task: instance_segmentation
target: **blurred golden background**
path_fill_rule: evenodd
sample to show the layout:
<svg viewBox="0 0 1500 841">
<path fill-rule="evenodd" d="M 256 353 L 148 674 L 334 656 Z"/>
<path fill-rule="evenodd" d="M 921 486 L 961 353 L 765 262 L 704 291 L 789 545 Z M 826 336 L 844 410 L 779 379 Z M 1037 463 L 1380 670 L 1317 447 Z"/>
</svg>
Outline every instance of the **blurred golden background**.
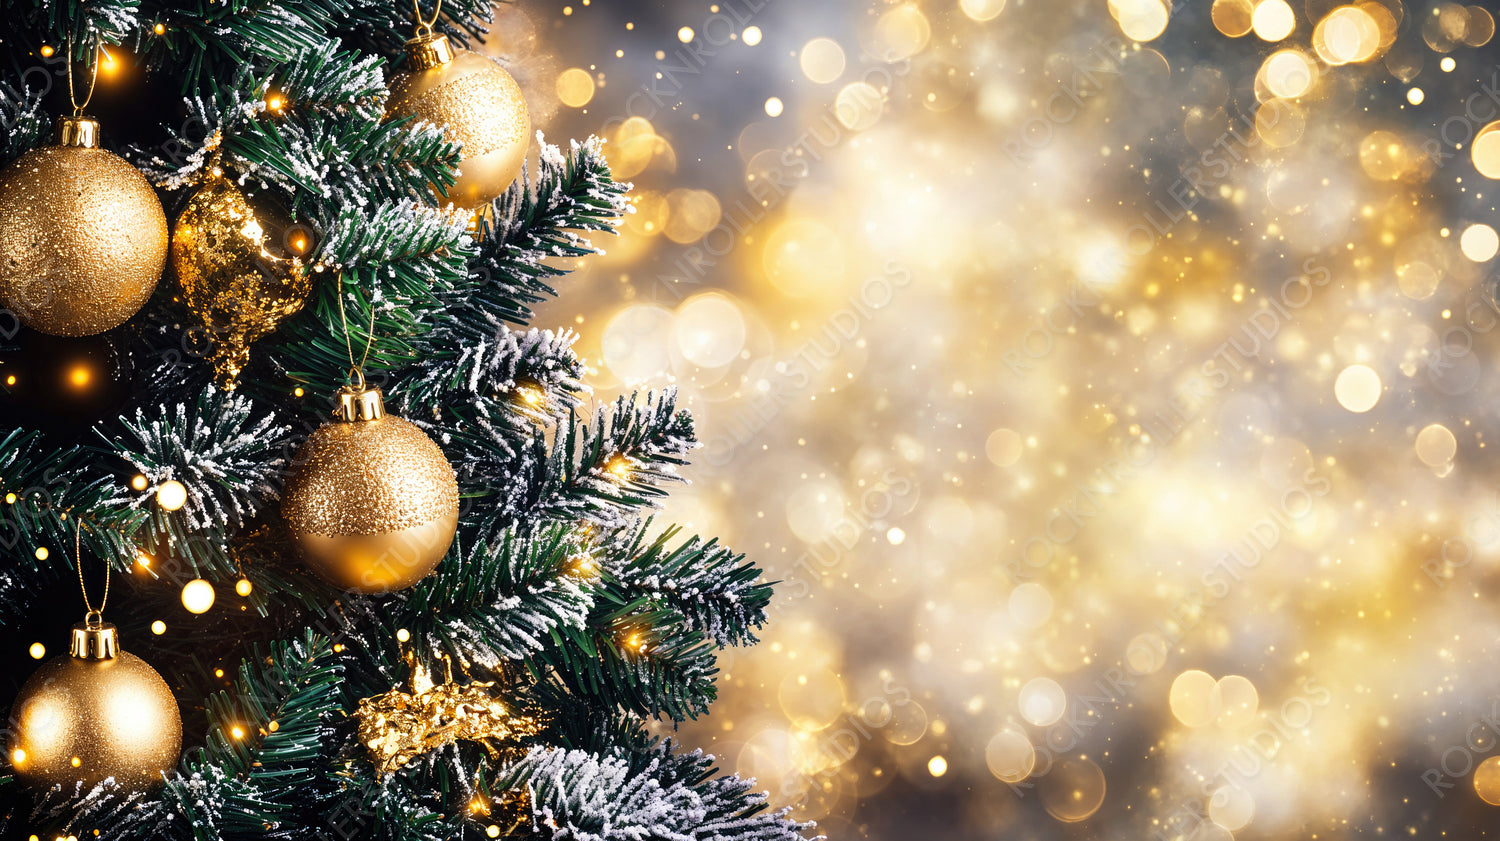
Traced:
<svg viewBox="0 0 1500 841">
<path fill-rule="evenodd" d="M 676 734 L 759 783 L 830 837 L 1210 839 L 1487 836 L 1500 814 L 1500 681 L 1493 666 L 1500 513 L 1489 432 L 1496 423 L 1491 269 L 1500 243 L 1493 191 L 1500 176 L 1500 59 L 1493 13 L 1478 5 L 1370 0 L 1029 0 L 617 2 L 503 4 L 490 49 L 513 67 L 550 139 L 603 134 L 617 177 L 635 182 L 635 213 L 538 321 L 578 332 L 602 401 L 626 389 L 678 387 L 706 444 L 661 517 L 744 550 L 782 582 L 762 644 L 722 662 L 721 698 L 711 715 Z"/>
</svg>

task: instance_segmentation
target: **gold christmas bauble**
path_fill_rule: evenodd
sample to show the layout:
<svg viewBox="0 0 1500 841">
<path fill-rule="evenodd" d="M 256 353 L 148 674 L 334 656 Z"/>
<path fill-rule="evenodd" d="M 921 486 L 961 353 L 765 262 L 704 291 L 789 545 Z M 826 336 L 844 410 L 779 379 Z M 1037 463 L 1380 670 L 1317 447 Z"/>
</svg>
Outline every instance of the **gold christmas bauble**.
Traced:
<svg viewBox="0 0 1500 841">
<path fill-rule="evenodd" d="M 182 726 L 176 701 L 164 679 L 141 659 L 119 649 L 116 626 L 95 620 L 74 625 L 70 655 L 49 660 L 24 685 L 12 706 L 11 762 L 17 776 L 28 784 L 45 788 L 60 784 L 69 791 L 78 782 L 87 788 L 111 776 L 126 789 L 141 790 L 157 784 L 179 759 Z"/>
<path fill-rule="evenodd" d="M 120 157 L 97 147 L 98 124 L 89 118 L 66 117 L 59 121 L 58 144 L 30 151 L 0 172 L 0 304 L 15 311 L 24 325 L 51 335 L 76 337 L 99 334 L 126 321 L 142 307 L 153 292 L 164 268 L 168 238 L 165 214 L 155 192 L 142 174 Z"/>
<path fill-rule="evenodd" d="M 523 93 L 514 79 L 498 63 L 480 54 L 452 47 L 445 36 L 436 33 L 408 41 L 405 67 L 390 78 L 387 118 L 411 117 L 443 127 L 448 140 L 462 144 L 461 175 L 447 193 L 448 200 L 463 208 L 478 208 L 503 194 L 520 173 L 530 142 L 530 121 Z"/>
<path fill-rule="evenodd" d="M 253 206 L 234 183 L 215 172 L 189 200 L 176 222 L 171 241 L 171 261 L 189 310 L 206 330 L 212 345 L 211 357 L 220 387 L 231 391 L 249 358 L 249 345 L 301 310 L 311 291 L 311 279 L 300 258 L 311 247 L 307 233 L 293 229 L 288 222 L 272 211 Z"/>
<path fill-rule="evenodd" d="M 339 587 L 365 594 L 380 594 L 409 587 L 430 573 L 444 557 L 455 535 L 458 513 L 458 490 L 454 471 L 440 448 L 422 430 L 402 418 L 386 415 L 379 389 L 344 388 L 335 420 L 315 430 L 298 452 L 283 494 L 282 511 L 288 530 L 304 561 L 320 576 Z"/>
</svg>

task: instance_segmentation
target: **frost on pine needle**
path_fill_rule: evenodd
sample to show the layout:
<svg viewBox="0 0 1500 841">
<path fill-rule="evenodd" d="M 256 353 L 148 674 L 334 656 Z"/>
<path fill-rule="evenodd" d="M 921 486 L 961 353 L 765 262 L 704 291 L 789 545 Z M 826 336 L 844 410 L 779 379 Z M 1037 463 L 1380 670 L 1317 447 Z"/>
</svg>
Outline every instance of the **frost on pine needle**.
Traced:
<svg viewBox="0 0 1500 841">
<path fill-rule="evenodd" d="M 801 833 L 812 826 L 787 820 L 787 810 L 763 811 L 766 795 L 750 793 L 751 783 L 734 776 L 703 780 L 714 759 L 699 752 L 672 755 L 670 742 L 656 747 L 649 760 L 632 762 L 621 756 L 601 756 L 578 750 L 536 748 L 505 774 L 506 783 L 527 785 L 531 793 L 534 821 L 544 838 L 560 841 L 638 841 L 645 838 L 666 841 L 715 841 L 722 839 L 766 841 L 804 841 Z"/>
<path fill-rule="evenodd" d="M 279 453 L 289 428 L 276 422 L 272 414 L 258 414 L 251 398 L 207 387 L 195 402 L 137 410 L 133 419 L 121 423 L 124 433 L 109 442 L 153 488 L 168 480 L 180 481 L 188 490 L 188 503 L 181 511 L 191 529 L 220 530 L 239 527 L 263 508 L 267 501 L 276 498 L 284 457 Z M 127 493 L 124 488 L 113 502 L 124 507 L 139 507 L 151 503 L 151 494 Z"/>
</svg>

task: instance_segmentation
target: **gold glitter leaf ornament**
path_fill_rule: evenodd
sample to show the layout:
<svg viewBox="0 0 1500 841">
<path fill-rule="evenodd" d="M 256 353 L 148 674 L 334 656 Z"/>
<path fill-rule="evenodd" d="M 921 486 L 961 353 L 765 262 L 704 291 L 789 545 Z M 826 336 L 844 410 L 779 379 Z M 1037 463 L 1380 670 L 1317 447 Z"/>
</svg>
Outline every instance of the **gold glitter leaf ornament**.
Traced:
<svg viewBox="0 0 1500 841">
<path fill-rule="evenodd" d="M 147 303 L 164 269 L 168 237 L 165 213 L 150 183 L 128 162 L 98 147 L 99 124 L 89 117 L 71 116 L 58 119 L 57 144 L 30 151 L 0 172 L 0 304 L 14 311 L 26 326 L 51 335 L 73 337 L 99 334 L 125 322 Z"/>
<path fill-rule="evenodd" d="M 313 285 L 299 255 L 307 252 L 310 238 L 271 211 L 253 206 L 233 182 L 217 173 L 211 174 L 190 199 L 176 222 L 171 241 L 171 261 L 189 310 L 205 329 L 212 344 L 211 358 L 220 387 L 233 391 L 240 373 L 249 362 L 249 345 L 277 328 L 279 324 L 302 309 Z"/>
<path fill-rule="evenodd" d="M 453 47 L 444 35 L 429 33 L 408 41 L 405 67 L 390 78 L 386 117 L 392 119 L 410 116 L 442 127 L 448 140 L 462 144 L 461 174 L 447 193 L 447 199 L 460 207 L 472 209 L 489 203 L 505 192 L 519 174 L 529 147 L 531 125 L 524 95 L 513 77 L 497 63 L 486 56 Z"/>
<path fill-rule="evenodd" d="M 474 682 L 461 686 L 454 682 L 451 661 L 445 660 L 447 672 L 444 683 L 435 685 L 427 670 L 408 653 L 407 661 L 412 670 L 410 694 L 395 687 L 382 695 L 361 699 L 354 714 L 357 724 L 357 736 L 381 775 L 396 771 L 422 754 L 461 740 L 479 742 L 493 758 L 499 755 L 499 748 L 521 737 L 536 734 L 540 725 L 535 719 L 513 714 L 504 703 L 490 693 L 493 682 Z"/>
<path fill-rule="evenodd" d="M 364 594 L 380 594 L 412 586 L 436 568 L 451 544 L 457 527 L 458 493 L 455 473 L 441 449 L 420 429 L 402 418 L 386 415 L 380 390 L 375 388 L 347 387 L 338 392 L 339 404 L 334 420 L 315 431 L 298 451 L 283 495 L 282 512 L 291 537 L 310 568 L 336 586 Z"/>
<path fill-rule="evenodd" d="M 42 789 L 61 784 L 69 792 L 76 782 L 88 788 L 111 776 L 129 790 L 142 790 L 158 784 L 179 759 L 182 725 L 174 695 L 162 677 L 140 658 L 119 649 L 116 627 L 91 612 L 89 620 L 73 626 L 71 654 L 50 659 L 24 684 L 13 705 L 9 753 L 16 776 L 29 784 Z"/>
</svg>

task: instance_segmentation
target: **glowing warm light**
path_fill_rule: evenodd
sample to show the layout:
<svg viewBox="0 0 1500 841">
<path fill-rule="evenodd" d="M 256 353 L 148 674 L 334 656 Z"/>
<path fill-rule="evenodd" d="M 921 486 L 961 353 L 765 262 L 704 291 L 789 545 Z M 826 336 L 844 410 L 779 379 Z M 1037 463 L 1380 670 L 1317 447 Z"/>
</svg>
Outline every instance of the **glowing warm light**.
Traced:
<svg viewBox="0 0 1500 841">
<path fill-rule="evenodd" d="M 13 763 L 18 765 L 25 762 L 27 755 L 23 749 L 16 748 L 12 753 L 12 759 Z"/>
<path fill-rule="evenodd" d="M 267 109 L 273 112 L 280 112 L 285 108 L 286 104 L 285 97 L 278 93 L 271 93 L 265 100 Z"/>
<path fill-rule="evenodd" d="M 1473 778 L 1473 784 L 1476 794 L 1486 803 L 1492 806 L 1500 806 L 1500 756 L 1491 756 L 1483 760 L 1474 771 Z"/>
<path fill-rule="evenodd" d="M 238 725 L 231 726 L 231 736 L 235 739 L 241 739 L 244 737 L 245 733 L 244 729 Z"/>
<path fill-rule="evenodd" d="M 402 643 L 408 642 L 411 637 L 410 633 L 407 629 L 403 628 L 397 630 L 396 635 L 397 640 Z"/>
<path fill-rule="evenodd" d="M 523 383 L 517 386 L 516 392 L 523 402 L 529 406 L 534 407 L 542 406 L 545 401 L 546 396 L 544 391 L 536 385 L 528 383 Z"/>
<path fill-rule="evenodd" d="M 153 28 L 153 32 L 157 35 L 163 35 L 166 30 L 165 26 L 161 23 L 156 23 Z"/>
<path fill-rule="evenodd" d="M 167 628 L 165 623 L 160 620 L 152 621 L 150 628 L 152 633 L 159 636 L 164 634 Z"/>
<path fill-rule="evenodd" d="M 34 659 L 40 660 L 45 656 L 46 652 L 45 646 L 39 642 L 35 642 L 30 645 L 28 651 L 29 655 Z"/>
<path fill-rule="evenodd" d="M 741 39 L 743 43 L 749 46 L 757 46 L 762 40 L 763 34 L 761 28 L 753 25 L 746 28 L 743 33 Z"/>
<path fill-rule="evenodd" d="M 1379 180 L 1395 180 L 1407 172 L 1411 164 L 1411 159 L 1401 138 L 1388 130 L 1377 130 L 1366 136 L 1360 143 L 1359 158 L 1362 169 L 1372 178 Z"/>
<path fill-rule="evenodd" d="M 55 49 L 49 45 L 44 45 L 40 48 L 40 52 L 43 57 L 52 57 L 55 53 Z"/>
<path fill-rule="evenodd" d="M 1021 688 L 1018 698 L 1018 704 L 1022 718 L 1034 725 L 1041 727 L 1049 726 L 1060 720 L 1066 710 L 1066 693 L 1056 681 L 1046 677 L 1037 677 L 1029 681 Z"/>
<path fill-rule="evenodd" d="M 931 36 L 931 26 L 925 15 L 915 4 L 906 3 L 889 10 L 877 21 L 874 34 L 875 56 L 883 61 L 892 62 L 911 57 L 926 46 Z"/>
<path fill-rule="evenodd" d="M 1219 696 L 1220 708 L 1216 721 L 1219 726 L 1231 729 L 1246 727 L 1255 723 L 1259 699 L 1258 693 L 1252 681 L 1240 675 L 1229 675 L 1218 681 L 1216 687 Z"/>
<path fill-rule="evenodd" d="M 195 579 L 185 584 L 181 592 L 181 601 L 185 609 L 194 614 L 203 614 L 211 608 L 215 600 L 215 593 L 211 583 L 203 579 Z"/>
<path fill-rule="evenodd" d="M 253 590 L 253 586 L 250 580 L 246 578 L 241 578 L 236 582 L 235 589 L 237 595 L 244 597 L 248 597 Z"/>
<path fill-rule="evenodd" d="M 1500 250 L 1500 237 L 1492 226 L 1484 224 L 1474 224 L 1466 228 L 1460 238 L 1460 247 L 1465 257 L 1474 262 L 1481 263 L 1491 260 Z"/>
<path fill-rule="evenodd" d="M 305 391 L 301 386 L 294 388 L 293 393 L 294 396 L 299 398 L 305 396 Z"/>
<path fill-rule="evenodd" d="M 1325 62 L 1334 65 L 1368 61 L 1376 55 L 1382 43 L 1380 28 L 1375 20 L 1368 12 L 1353 6 L 1346 6 L 1334 10 L 1315 26 L 1312 42 L 1314 49 Z"/>
<path fill-rule="evenodd" d="M 80 757 L 75 756 L 70 759 L 71 766 L 76 768 L 81 766 L 81 761 Z"/>
<path fill-rule="evenodd" d="M 684 26 L 679 29 L 677 35 L 680 42 L 685 43 L 691 42 L 695 36 L 694 30 L 690 27 Z"/>
<path fill-rule="evenodd" d="M 186 504 L 188 497 L 186 487 L 180 482 L 176 480 L 167 480 L 158 487 L 156 494 L 156 500 L 158 505 L 166 511 L 175 511 L 180 509 Z"/>
<path fill-rule="evenodd" d="M 138 492 L 143 491 L 148 487 L 149 481 L 143 474 L 137 474 L 130 480 L 130 485 L 132 489 Z"/>
<path fill-rule="evenodd" d="M 900 545 L 905 541 L 906 535 L 904 530 L 899 527 L 892 526 L 887 532 L 886 535 L 887 540 L 891 545 L 896 546 Z"/>
<path fill-rule="evenodd" d="M 1301 51 L 1288 49 L 1277 52 L 1267 58 L 1262 67 L 1261 74 L 1265 84 L 1275 96 L 1293 98 L 1302 96 L 1312 87 L 1316 66 Z"/>
<path fill-rule="evenodd" d="M 13 504 L 16 502 L 17 498 L 16 494 L 12 493 L 6 493 L 5 500 L 6 504 Z"/>
<path fill-rule="evenodd" d="M 622 481 L 626 480 L 630 474 L 630 460 L 623 455 L 617 454 L 609 458 L 606 463 L 605 470 L 616 479 Z"/>
<path fill-rule="evenodd" d="M 1451 56 L 1446 56 L 1440 60 L 1439 66 L 1442 72 L 1448 73 L 1453 72 L 1456 68 L 1456 60 Z"/>
<path fill-rule="evenodd" d="M 1169 694 L 1169 706 L 1174 716 L 1185 726 L 1192 728 L 1203 727 L 1213 722 L 1220 712 L 1222 701 L 1217 682 L 1211 675 L 1199 670 L 1187 670 L 1178 675 L 1172 683 Z"/>
<path fill-rule="evenodd" d="M 1407 91 L 1407 101 L 1413 105 L 1419 105 L 1425 100 L 1425 95 L 1422 89 L 1417 87 L 1413 87 Z"/>
<path fill-rule="evenodd" d="M 34 555 L 37 560 L 47 560 L 50 554 L 49 550 L 45 547 L 38 547 L 35 551 Z"/>
<path fill-rule="evenodd" d="M 1070 756 L 1057 761 L 1046 775 L 1038 779 L 1039 798 L 1047 812 L 1056 820 L 1066 823 L 1076 823 L 1087 819 L 1097 812 L 1105 798 L 1106 782 L 1102 769 L 1090 759 L 1082 756 L 1074 757 Z"/>
<path fill-rule="evenodd" d="M 1381 395 L 1382 385 L 1379 375 L 1370 367 L 1363 365 L 1352 365 L 1342 370 L 1335 383 L 1335 395 L 1340 405 L 1349 411 L 1357 413 L 1367 412 L 1375 406 Z"/>
<path fill-rule="evenodd" d="M 149 569 L 152 563 L 152 558 L 147 553 L 142 550 L 138 550 L 136 557 L 136 561 L 139 566 Z"/>
<path fill-rule="evenodd" d="M 986 763 L 990 771 L 997 779 L 1007 783 L 1018 783 L 1030 776 L 1036 764 L 1036 752 L 1032 744 L 1022 732 L 1006 729 L 995 735 L 986 746 L 985 755 Z"/>
<path fill-rule="evenodd" d="M 1169 19 L 1169 9 L 1162 0 L 1111 0 L 1109 7 L 1123 33 L 1134 41 L 1143 42 L 1153 40 L 1161 35 L 1166 29 Z"/>
<path fill-rule="evenodd" d="M 934 777 L 941 777 L 945 775 L 948 769 L 948 764 L 946 758 L 940 755 L 935 755 L 929 759 L 927 766 L 928 772 Z"/>
<path fill-rule="evenodd" d="M 814 83 L 825 84 L 835 81 L 843 74 L 846 66 L 845 52 L 838 42 L 826 37 L 818 37 L 807 42 L 803 47 L 799 57 L 799 64 L 804 76 Z"/>
<path fill-rule="evenodd" d="M 1500 120 L 1487 125 L 1477 133 L 1471 149 L 1471 157 L 1474 165 L 1481 175 L 1491 179 L 1500 179 Z"/>
<path fill-rule="evenodd" d="M 1294 12 L 1285 0 L 1263 0 L 1255 7 L 1252 17 L 1252 29 L 1258 37 L 1265 41 L 1274 42 L 1283 40 L 1294 31 L 1296 22 Z"/>
<path fill-rule="evenodd" d="M 773 117 L 778 117 L 784 112 L 784 105 L 781 99 L 777 97 L 771 97 L 766 100 L 764 108 L 766 115 Z"/>
<path fill-rule="evenodd" d="M 981 23 L 994 19 L 1003 11 L 1006 5 L 1006 0 L 960 0 L 959 6 L 962 12 L 971 19 Z"/>
<path fill-rule="evenodd" d="M 1242 37 L 1252 31 L 1252 24 L 1254 5 L 1251 0 L 1215 0 L 1211 9 L 1211 17 L 1215 27 L 1221 33 L 1232 38 Z"/>
<path fill-rule="evenodd" d="M 1447 427 L 1437 422 L 1423 428 L 1417 435 L 1414 446 L 1416 454 L 1423 463 L 1431 467 L 1442 467 L 1451 463 L 1457 454 L 1457 439 Z"/>
<path fill-rule="evenodd" d="M 14 386 L 17 381 L 17 377 L 14 375 L 8 375 L 5 381 L 7 385 Z"/>
<path fill-rule="evenodd" d="M 92 373 L 88 367 L 81 365 L 76 365 L 69 371 L 68 378 L 69 383 L 75 388 L 82 388 L 87 386 L 90 382 L 92 378 Z"/>
<path fill-rule="evenodd" d="M 485 830 L 487 837 L 492 838 L 499 838 L 502 829 L 497 825 L 492 824 L 487 826 Z"/>
<path fill-rule="evenodd" d="M 581 108 L 588 104 L 594 96 L 596 88 L 593 76 L 586 70 L 577 67 L 567 69 L 560 74 L 556 83 L 556 91 L 560 101 L 567 107 Z"/>
</svg>

